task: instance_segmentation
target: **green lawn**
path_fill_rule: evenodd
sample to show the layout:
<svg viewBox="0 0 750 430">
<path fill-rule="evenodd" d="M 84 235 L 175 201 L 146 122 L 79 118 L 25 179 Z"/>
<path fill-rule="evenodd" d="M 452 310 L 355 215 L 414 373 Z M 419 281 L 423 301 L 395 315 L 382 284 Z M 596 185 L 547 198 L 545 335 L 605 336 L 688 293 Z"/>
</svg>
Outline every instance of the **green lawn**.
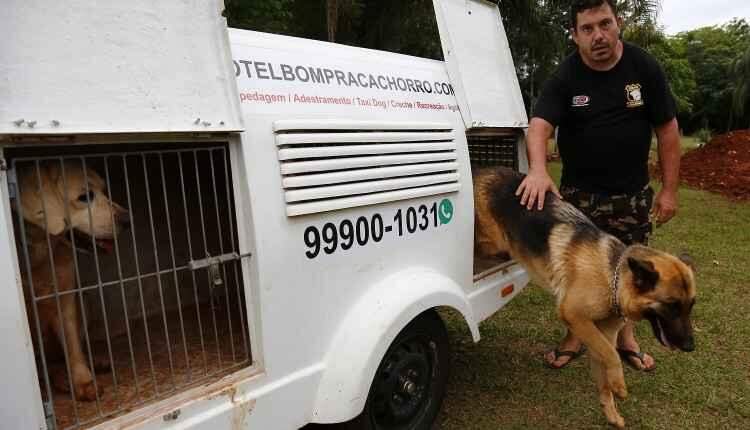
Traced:
<svg viewBox="0 0 750 430">
<path fill-rule="evenodd" d="M 683 188 L 680 192 L 680 212 L 671 222 L 656 230 L 651 245 L 676 253 L 688 251 L 697 263 L 698 296 L 694 314 L 697 349 L 693 353 L 670 352 L 659 345 L 646 322 L 639 324 L 637 330 L 642 347 L 657 359 L 657 369 L 648 375 L 626 367 L 625 375 L 631 397 L 618 405 L 630 428 L 661 429 L 735 429 L 750 428 L 750 259 L 750 203 L 736 204 L 712 193 Z M 439 429 L 492 429 L 607 428 L 588 369 L 588 360 L 586 356 L 562 370 L 550 370 L 543 365 L 542 354 L 557 343 L 565 331 L 555 316 L 553 298 L 538 287 L 530 286 L 504 309 L 481 325 L 482 340 L 474 345 L 465 324 L 454 316 L 446 314 L 453 347 L 453 371 L 438 425 Z M 553 176 L 559 177 L 559 164 L 551 163 Z"/>
<path fill-rule="evenodd" d="M 694 149 L 697 148 L 700 143 L 701 143 L 699 139 L 691 136 L 686 136 L 681 139 L 681 146 L 684 152 L 688 150 Z"/>
</svg>

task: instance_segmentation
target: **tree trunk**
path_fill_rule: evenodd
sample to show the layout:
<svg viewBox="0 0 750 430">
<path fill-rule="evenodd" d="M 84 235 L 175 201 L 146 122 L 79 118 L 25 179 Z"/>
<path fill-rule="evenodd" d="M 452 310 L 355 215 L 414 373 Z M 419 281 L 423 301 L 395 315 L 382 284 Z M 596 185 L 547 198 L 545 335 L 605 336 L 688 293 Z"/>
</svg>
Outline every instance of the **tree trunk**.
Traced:
<svg viewBox="0 0 750 430">
<path fill-rule="evenodd" d="M 328 42 L 335 42 L 336 31 L 338 26 L 338 0 L 327 0 L 326 4 L 327 18 L 327 24 Z"/>
</svg>

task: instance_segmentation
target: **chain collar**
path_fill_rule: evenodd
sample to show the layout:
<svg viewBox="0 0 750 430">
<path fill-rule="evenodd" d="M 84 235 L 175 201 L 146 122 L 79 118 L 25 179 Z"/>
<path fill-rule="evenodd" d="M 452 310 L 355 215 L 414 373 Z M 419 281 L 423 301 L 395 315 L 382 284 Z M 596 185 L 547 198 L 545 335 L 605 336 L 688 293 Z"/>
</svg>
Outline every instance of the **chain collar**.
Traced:
<svg viewBox="0 0 750 430">
<path fill-rule="evenodd" d="M 611 284 L 611 301 L 612 307 L 618 316 L 624 320 L 627 320 L 621 309 L 618 296 L 618 290 L 619 270 L 622 264 L 625 259 L 625 252 L 623 252 L 619 259 L 614 271 Z"/>
</svg>

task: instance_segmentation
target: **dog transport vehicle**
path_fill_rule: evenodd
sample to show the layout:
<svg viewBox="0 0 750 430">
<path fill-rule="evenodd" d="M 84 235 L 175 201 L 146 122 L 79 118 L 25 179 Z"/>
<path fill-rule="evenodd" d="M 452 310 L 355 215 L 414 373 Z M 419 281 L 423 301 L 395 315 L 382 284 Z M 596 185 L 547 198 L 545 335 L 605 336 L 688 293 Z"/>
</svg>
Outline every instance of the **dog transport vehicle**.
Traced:
<svg viewBox="0 0 750 430">
<path fill-rule="evenodd" d="M 514 261 L 481 260 L 473 256 L 472 164 L 502 164 L 524 171 L 526 164 L 523 138 L 527 120 L 508 44 L 496 4 L 480 0 L 434 0 L 445 62 L 284 36 L 226 28 L 221 1 L 135 1 L 103 4 L 93 0 L 10 2 L 0 20 L 4 33 L 0 71 L 0 332 L 4 347 L 0 365 L 2 427 L 20 429 L 119 428 L 213 428 L 292 429 L 311 423 L 349 422 L 360 428 L 428 428 L 441 404 L 448 370 L 448 340 L 441 316 L 452 312 L 465 322 L 478 342 L 479 324 L 507 303 L 528 283 L 528 276 Z"/>
</svg>

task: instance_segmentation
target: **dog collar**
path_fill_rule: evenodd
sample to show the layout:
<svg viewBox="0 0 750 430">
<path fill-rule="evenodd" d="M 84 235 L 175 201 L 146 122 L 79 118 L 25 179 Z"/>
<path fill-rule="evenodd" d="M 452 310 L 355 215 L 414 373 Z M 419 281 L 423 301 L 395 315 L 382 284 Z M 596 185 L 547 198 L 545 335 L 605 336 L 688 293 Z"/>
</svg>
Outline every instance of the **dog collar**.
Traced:
<svg viewBox="0 0 750 430">
<path fill-rule="evenodd" d="M 627 319 L 623 313 L 619 303 L 618 292 L 618 288 L 619 270 L 625 258 L 624 259 L 625 252 L 620 257 L 614 271 L 611 284 L 611 299 L 612 307 L 618 316 L 624 320 Z"/>
</svg>

